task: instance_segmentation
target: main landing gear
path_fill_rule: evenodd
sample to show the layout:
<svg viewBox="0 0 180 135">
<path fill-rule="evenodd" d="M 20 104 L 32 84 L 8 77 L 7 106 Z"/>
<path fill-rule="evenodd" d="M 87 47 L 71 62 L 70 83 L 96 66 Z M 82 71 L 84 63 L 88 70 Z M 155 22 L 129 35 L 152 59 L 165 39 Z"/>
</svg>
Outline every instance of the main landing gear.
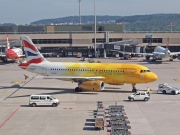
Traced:
<svg viewBox="0 0 180 135">
<path fill-rule="evenodd" d="M 132 88 L 133 86 L 132 91 L 133 92 L 137 92 L 137 90 L 135 86 L 137 84 L 132 84 Z"/>
<path fill-rule="evenodd" d="M 78 87 L 76 87 L 75 90 L 75 92 L 82 92 L 82 89 Z"/>
<path fill-rule="evenodd" d="M 82 92 L 82 87 L 81 89 L 82 82 L 78 82 L 78 87 L 75 88 L 75 92 Z"/>
</svg>

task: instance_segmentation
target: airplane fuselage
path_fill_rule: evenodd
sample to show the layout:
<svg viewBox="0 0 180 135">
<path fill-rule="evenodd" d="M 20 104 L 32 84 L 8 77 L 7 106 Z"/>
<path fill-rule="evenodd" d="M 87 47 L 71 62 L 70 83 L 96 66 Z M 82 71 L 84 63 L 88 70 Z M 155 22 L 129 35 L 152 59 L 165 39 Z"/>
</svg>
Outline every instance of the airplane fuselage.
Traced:
<svg viewBox="0 0 180 135">
<path fill-rule="evenodd" d="M 162 46 L 159 46 L 155 47 L 155 48 L 153 53 L 155 57 L 155 58 L 160 59 L 168 59 L 170 56 L 170 51 L 166 48 L 160 47 Z"/>
<path fill-rule="evenodd" d="M 95 91 L 99 91 L 104 90 L 104 83 L 116 85 L 121 85 L 125 83 L 127 83 L 131 84 L 133 88 L 132 91 L 136 91 L 137 90 L 135 86 L 138 83 L 147 83 L 155 81 L 158 79 L 157 75 L 149 70 L 147 67 L 141 65 L 135 64 L 129 64 L 123 63 L 125 64 L 113 63 L 78 63 L 56 62 L 48 62 L 39 51 L 32 41 L 28 36 L 21 36 L 22 43 L 24 50 L 26 58 L 26 61 L 19 64 L 19 66 L 23 69 L 25 69 L 31 72 L 39 74 L 43 76 L 43 79 L 56 79 L 68 81 L 77 82 L 79 86 L 75 88 L 75 92 L 80 92 L 83 90 Z M 25 75 L 25 79 L 29 78 L 27 77 L 29 76 Z"/>
<path fill-rule="evenodd" d="M 119 85 L 125 83 L 135 84 L 140 83 L 146 83 L 154 81 L 158 77 L 146 67 L 136 64 L 123 64 L 95 63 L 72 63 L 54 62 L 43 62 L 39 64 L 31 64 L 25 69 L 31 72 L 39 74 L 45 76 L 77 76 L 86 77 L 97 76 L 101 76 L 105 77 L 101 80 L 106 83 L 115 85 Z"/>
<path fill-rule="evenodd" d="M 8 49 L 6 53 L 7 58 L 9 59 L 13 59 L 14 60 L 19 58 L 23 56 L 23 54 L 22 49 L 18 48 L 14 48 L 16 49 Z"/>
</svg>

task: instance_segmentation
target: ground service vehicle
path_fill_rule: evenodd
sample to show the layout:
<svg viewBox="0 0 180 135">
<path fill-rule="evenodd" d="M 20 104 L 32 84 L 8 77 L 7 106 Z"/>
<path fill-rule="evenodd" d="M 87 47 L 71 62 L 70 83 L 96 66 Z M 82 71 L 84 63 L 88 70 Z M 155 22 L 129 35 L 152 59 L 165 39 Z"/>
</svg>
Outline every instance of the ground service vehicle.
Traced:
<svg viewBox="0 0 180 135">
<path fill-rule="evenodd" d="M 137 100 L 141 100 L 148 101 L 150 97 L 148 93 L 143 91 L 138 91 L 140 92 L 137 92 L 132 95 L 128 96 L 128 99 L 131 101 Z"/>
<path fill-rule="evenodd" d="M 33 107 L 40 106 L 51 106 L 55 107 L 60 103 L 58 99 L 55 98 L 50 95 L 31 95 L 29 99 L 29 105 Z"/>
<path fill-rule="evenodd" d="M 180 89 L 177 89 L 179 88 L 169 86 L 167 83 L 162 83 L 164 84 L 159 84 L 158 87 L 158 91 L 156 92 L 165 94 L 168 93 L 174 95 L 179 94 L 180 93 Z"/>
</svg>

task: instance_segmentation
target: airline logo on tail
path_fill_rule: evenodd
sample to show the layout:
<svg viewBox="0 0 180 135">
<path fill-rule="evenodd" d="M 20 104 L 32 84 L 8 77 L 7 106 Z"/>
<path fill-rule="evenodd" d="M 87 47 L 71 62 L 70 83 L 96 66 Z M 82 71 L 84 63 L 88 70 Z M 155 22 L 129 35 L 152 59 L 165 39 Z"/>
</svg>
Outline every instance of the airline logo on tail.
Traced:
<svg viewBox="0 0 180 135">
<path fill-rule="evenodd" d="M 37 48 L 33 43 L 30 38 L 26 36 L 22 36 L 21 38 L 22 42 L 22 46 L 23 46 L 26 58 L 26 63 L 21 63 L 19 66 L 24 69 L 28 68 L 26 67 L 29 66 L 31 63 L 36 64 L 40 63 L 46 60 L 44 58 L 42 55 L 38 50 Z"/>
</svg>

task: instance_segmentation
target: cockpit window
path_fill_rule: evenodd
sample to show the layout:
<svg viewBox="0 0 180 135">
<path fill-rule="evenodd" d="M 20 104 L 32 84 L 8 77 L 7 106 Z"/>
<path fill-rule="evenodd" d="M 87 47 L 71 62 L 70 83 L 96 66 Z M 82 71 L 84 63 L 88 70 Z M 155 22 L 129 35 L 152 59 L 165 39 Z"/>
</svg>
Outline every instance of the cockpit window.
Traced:
<svg viewBox="0 0 180 135">
<path fill-rule="evenodd" d="M 140 73 L 151 72 L 150 70 L 140 70 Z"/>
</svg>

